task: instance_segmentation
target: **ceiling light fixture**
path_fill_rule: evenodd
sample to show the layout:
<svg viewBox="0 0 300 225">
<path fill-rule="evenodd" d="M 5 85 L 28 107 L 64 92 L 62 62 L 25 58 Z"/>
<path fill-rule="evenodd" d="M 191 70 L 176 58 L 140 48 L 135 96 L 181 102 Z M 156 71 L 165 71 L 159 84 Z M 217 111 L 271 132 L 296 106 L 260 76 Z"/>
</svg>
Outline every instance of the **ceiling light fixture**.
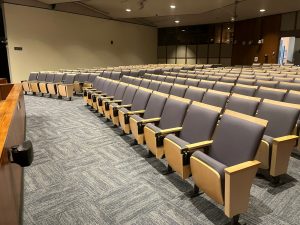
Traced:
<svg viewBox="0 0 300 225">
<path fill-rule="evenodd" d="M 228 30 L 230 30 L 230 27 L 227 27 Z"/>
<path fill-rule="evenodd" d="M 179 23 L 181 22 L 178 20 L 173 21 L 178 24 Z"/>
<path fill-rule="evenodd" d="M 124 10 L 127 12 L 131 12 L 131 9 L 127 8 L 129 9 Z"/>
<path fill-rule="evenodd" d="M 174 5 L 170 5 L 171 10 L 172 9 L 175 9 L 177 7 Z"/>
<path fill-rule="evenodd" d="M 263 12 L 267 11 L 265 10 L 267 9 L 261 9 L 258 11 Z"/>
<path fill-rule="evenodd" d="M 180 31 L 184 32 L 187 30 L 183 29 Z"/>
</svg>

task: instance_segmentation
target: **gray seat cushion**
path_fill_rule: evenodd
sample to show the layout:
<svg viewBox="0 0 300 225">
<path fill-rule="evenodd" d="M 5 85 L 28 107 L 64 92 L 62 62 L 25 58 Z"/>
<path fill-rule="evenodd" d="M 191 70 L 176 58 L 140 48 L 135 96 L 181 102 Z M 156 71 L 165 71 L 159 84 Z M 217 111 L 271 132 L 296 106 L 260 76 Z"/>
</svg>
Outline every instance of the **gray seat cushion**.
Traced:
<svg viewBox="0 0 300 225">
<path fill-rule="evenodd" d="M 228 166 L 225 165 L 206 154 L 200 151 L 196 151 L 191 155 L 208 165 L 216 171 L 218 172 L 221 178 L 221 182 L 223 190 L 224 190 L 225 180 L 225 173 L 224 169 L 228 167 Z"/>
<path fill-rule="evenodd" d="M 138 115 L 132 115 L 131 118 L 132 118 L 138 122 L 140 122 L 144 119 Z"/>
<path fill-rule="evenodd" d="M 167 99 L 167 97 L 155 94 L 156 93 L 151 94 L 151 95 L 147 104 L 143 118 L 146 119 L 150 118 L 161 117 L 162 112 Z"/>
<path fill-rule="evenodd" d="M 226 108 L 230 110 L 231 110 L 245 114 L 250 115 L 255 115 L 259 102 L 242 98 L 232 96 L 229 98 L 229 102 L 227 104 Z"/>
<path fill-rule="evenodd" d="M 158 133 L 162 130 L 160 128 L 156 126 L 152 123 L 148 123 L 148 124 L 145 125 L 147 126 L 144 126 L 152 130 L 156 133 Z"/>
<path fill-rule="evenodd" d="M 183 149 L 187 146 L 186 145 L 190 144 L 189 142 L 185 141 L 182 139 L 173 134 L 169 134 L 165 137 L 167 138 L 175 143 L 180 146 L 181 149 Z"/>
</svg>

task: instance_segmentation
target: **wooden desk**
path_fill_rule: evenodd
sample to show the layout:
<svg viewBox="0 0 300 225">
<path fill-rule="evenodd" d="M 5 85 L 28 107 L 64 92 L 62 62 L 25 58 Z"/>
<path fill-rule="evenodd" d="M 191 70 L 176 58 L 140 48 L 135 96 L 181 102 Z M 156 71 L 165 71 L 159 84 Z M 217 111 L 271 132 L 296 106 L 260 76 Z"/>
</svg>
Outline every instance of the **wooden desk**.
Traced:
<svg viewBox="0 0 300 225">
<path fill-rule="evenodd" d="M 22 144 L 25 138 L 25 109 L 24 98 L 21 85 L 19 84 L 13 85 L 9 84 L 6 86 L 0 86 L 0 91 L 8 93 L 8 95 L 0 102 L 0 225 L 17 225 L 22 223 L 23 193 L 23 169 L 19 165 L 10 163 L 7 150 L 12 146 Z"/>
</svg>

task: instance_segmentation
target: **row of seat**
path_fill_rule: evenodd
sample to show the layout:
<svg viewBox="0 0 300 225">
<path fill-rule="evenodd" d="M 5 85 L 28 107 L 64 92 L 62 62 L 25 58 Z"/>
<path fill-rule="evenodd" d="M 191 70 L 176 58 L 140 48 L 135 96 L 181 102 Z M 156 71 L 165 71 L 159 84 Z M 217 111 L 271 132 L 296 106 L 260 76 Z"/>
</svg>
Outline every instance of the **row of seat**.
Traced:
<svg viewBox="0 0 300 225">
<path fill-rule="evenodd" d="M 129 83 L 135 85 L 143 85 L 143 87 L 148 87 L 153 90 L 157 90 L 164 93 L 168 93 L 174 94 L 180 97 L 183 97 L 188 87 L 189 86 L 198 87 L 204 89 L 211 89 L 217 91 L 226 92 L 230 92 L 264 99 L 265 98 L 278 101 L 288 101 L 293 96 L 298 96 L 298 91 L 293 91 L 294 88 L 300 90 L 298 86 L 294 86 L 293 84 L 285 83 L 281 83 L 280 86 L 287 89 L 279 89 L 271 88 L 260 86 L 255 86 L 240 84 L 229 83 L 217 81 L 218 82 L 212 81 L 191 79 L 167 77 L 159 76 L 159 78 L 162 77 L 164 81 L 146 79 L 134 78 L 126 76 L 121 77 L 121 81 Z M 300 98 L 298 103 L 296 104 L 300 104 Z M 157 77 L 155 74 L 155 78 Z"/>
<path fill-rule="evenodd" d="M 80 74 L 72 73 L 50 72 L 34 72 L 30 73 L 28 80 L 22 82 L 23 89 L 26 95 L 29 91 L 30 92 L 35 95 L 40 93 L 42 97 L 47 94 L 51 97 L 52 96 L 58 96 L 59 98 L 64 97 L 71 99 L 74 93 L 82 93 L 82 87 L 89 87 L 94 80 L 97 76 L 101 76 L 113 79 L 118 81 L 121 77 L 121 72 L 103 71 L 98 73 L 78 73 Z"/>
<path fill-rule="evenodd" d="M 299 90 L 300 92 L 300 79 L 296 79 L 291 82 L 290 83 L 291 79 L 287 78 L 282 78 L 277 81 L 260 80 L 243 78 L 238 78 L 226 76 L 222 77 L 219 77 L 202 75 L 192 76 L 194 75 L 180 76 L 174 77 L 176 76 L 150 74 L 146 73 L 143 77 L 151 80 L 166 81 L 164 82 L 183 84 L 187 83 L 191 83 L 193 86 L 197 86 L 199 83 L 207 81 L 212 81 L 206 83 L 212 83 L 209 85 L 213 85 L 215 81 L 218 81 L 228 83 L 232 83 L 232 85 L 236 84 L 237 83 L 241 84 L 257 86 L 261 86 L 273 88 L 285 89 L 294 90 Z"/>
<path fill-rule="evenodd" d="M 179 89 L 177 84 L 172 87 L 172 92 L 167 93 L 178 97 L 179 96 L 192 100 L 218 107 L 224 110 L 225 108 L 249 115 L 255 115 L 262 99 L 253 97 L 245 96 L 238 94 L 234 94 L 230 96 L 230 93 L 226 93 L 213 90 L 209 90 L 193 87 L 188 87 L 185 91 L 184 95 L 178 93 L 182 93 L 181 85 Z M 86 102 L 101 114 L 104 114 L 107 118 L 111 118 L 112 111 L 109 107 L 104 105 L 102 100 L 110 99 L 113 95 L 115 100 L 120 101 L 125 96 L 126 88 L 126 83 L 113 81 L 99 77 L 99 82 L 103 85 L 95 85 L 96 89 L 86 90 L 86 94 L 84 96 Z M 296 125 L 297 119 L 296 120 L 291 120 L 289 125 L 291 129 L 281 135 L 290 135 Z M 294 92 L 296 93 L 290 92 L 286 100 L 293 100 L 297 98 L 299 103 L 300 93 Z M 282 107 L 292 107 L 299 108 L 299 105 L 280 102 L 275 102 Z M 124 104 L 131 104 L 134 97 L 134 92 L 132 91 L 125 100 L 126 100 Z M 120 119 L 116 116 L 112 116 L 112 120 L 114 124 L 118 124 Z M 141 82 L 139 87 L 146 88 L 146 82 Z M 271 140 L 267 136 L 278 137 L 271 134 L 267 133 L 266 139 Z M 281 119 L 273 122 L 280 126 Z M 101 92 L 109 94 L 109 96 L 101 96 Z M 150 86 L 151 86 L 151 81 L 147 89 L 153 91 Z M 268 166 L 269 162 L 265 160 L 264 165 Z M 274 172 L 273 176 L 281 175 Z M 157 91 L 162 91 L 163 89 L 158 88 Z M 267 145 L 274 144 L 269 141 Z M 285 160 L 289 161 L 289 155 Z M 264 156 L 265 159 L 269 157 Z"/>
<path fill-rule="evenodd" d="M 265 100 L 261 104 L 257 100 L 255 109 L 259 105 L 258 113 L 253 117 L 227 109 L 218 123 L 222 108 L 194 101 L 191 105 L 191 100 L 171 95 L 132 85 L 103 78 L 97 78 L 104 84 L 94 89 L 86 90 L 92 97 L 96 95 L 96 104 L 88 98 L 88 94 L 84 96 L 85 101 L 117 126 L 120 124 L 125 133 L 132 133 L 138 144 L 143 144 L 145 139 L 148 149 L 160 159 L 165 154 L 170 169 L 175 170 L 182 178 L 186 178 L 192 174 L 195 186 L 200 188 L 217 202 L 225 205 L 225 214 L 231 218 L 247 210 L 250 187 L 260 163 L 254 160 L 255 155 L 263 163 L 272 164 L 268 167 L 270 174 L 276 176 L 283 173 L 283 167 L 287 165 L 289 156 L 284 158 L 283 154 L 290 152 L 297 137 L 290 135 L 278 137 L 285 133 L 290 134 L 300 113 L 298 105 Z M 270 144 L 266 145 L 264 141 L 260 142 L 263 134 L 275 137 Z M 286 117 L 290 118 L 284 126 L 278 128 L 278 121 Z M 236 109 L 242 108 L 247 109 L 253 103 L 242 106 L 238 100 L 235 105 L 240 106 Z M 231 95 L 232 98 L 242 99 L 242 103 L 248 96 Z M 236 199 L 236 188 L 243 188 L 238 194 L 240 198 Z M 266 120 L 270 121 L 265 131 Z M 197 150 L 204 149 L 206 154 Z M 259 124 L 260 129 L 253 128 Z M 271 160 L 269 151 L 273 152 Z M 263 157 L 268 157 L 265 162 Z M 248 122 L 253 123 L 249 126 Z"/>
</svg>

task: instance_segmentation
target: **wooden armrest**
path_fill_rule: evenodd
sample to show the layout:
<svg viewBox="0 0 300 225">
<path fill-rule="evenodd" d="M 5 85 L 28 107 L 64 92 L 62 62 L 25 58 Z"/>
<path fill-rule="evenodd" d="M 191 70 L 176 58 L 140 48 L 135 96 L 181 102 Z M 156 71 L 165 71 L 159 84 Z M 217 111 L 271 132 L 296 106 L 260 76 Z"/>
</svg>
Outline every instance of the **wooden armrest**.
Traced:
<svg viewBox="0 0 300 225">
<path fill-rule="evenodd" d="M 201 148 L 203 148 L 209 146 L 213 143 L 213 140 L 205 140 L 207 141 L 203 141 L 190 144 L 186 145 L 186 149 L 183 150 L 185 150 L 192 151 L 190 150 L 195 150 Z"/>
<path fill-rule="evenodd" d="M 274 138 L 273 141 L 275 143 L 287 142 L 291 141 L 295 141 L 300 137 L 296 135 L 286 135 L 288 136 L 277 137 L 279 138 Z"/>
<path fill-rule="evenodd" d="M 132 106 L 132 104 L 127 104 L 129 105 L 121 105 L 115 106 L 118 108 L 128 108 Z"/>
<path fill-rule="evenodd" d="M 103 100 L 106 99 L 113 99 L 115 97 L 113 96 L 103 96 L 99 97 Z"/>
<path fill-rule="evenodd" d="M 258 167 L 260 163 L 259 161 L 255 160 L 251 161 L 249 161 L 242 163 L 229 167 L 228 167 L 224 169 L 225 173 L 230 175 L 233 174 L 249 169 L 253 167 Z"/>
<path fill-rule="evenodd" d="M 182 130 L 182 127 L 174 127 L 176 128 L 171 128 L 162 130 L 157 134 L 160 134 L 165 135 L 170 133 L 174 133 L 178 132 Z"/>
<path fill-rule="evenodd" d="M 288 135 L 286 136 L 279 137 L 273 139 L 272 148 L 272 152 L 270 170 L 270 175 L 275 177 L 283 174 L 287 173 L 288 166 L 290 158 L 291 153 L 295 145 L 298 138 L 298 136 L 294 135 Z"/>
<path fill-rule="evenodd" d="M 127 113 L 130 115 L 137 114 L 142 114 L 146 111 L 144 110 L 139 110 L 135 111 L 131 111 Z"/>
<path fill-rule="evenodd" d="M 256 160 L 252 161 L 249 161 L 232 166 L 224 169 L 225 173 L 225 198 L 224 211 L 226 216 L 230 218 L 236 215 L 246 212 L 248 208 L 249 203 L 250 191 L 252 184 L 259 166 L 260 162 Z"/>
<path fill-rule="evenodd" d="M 109 101 L 109 103 L 121 103 L 123 101 L 121 100 L 113 100 Z"/>
<path fill-rule="evenodd" d="M 140 122 L 144 124 L 146 123 L 149 123 L 161 121 L 159 120 L 162 118 L 158 117 L 156 118 L 154 118 L 144 119 Z"/>
<path fill-rule="evenodd" d="M 58 84 L 60 85 L 67 86 L 65 87 L 73 86 L 73 84 Z"/>
</svg>

